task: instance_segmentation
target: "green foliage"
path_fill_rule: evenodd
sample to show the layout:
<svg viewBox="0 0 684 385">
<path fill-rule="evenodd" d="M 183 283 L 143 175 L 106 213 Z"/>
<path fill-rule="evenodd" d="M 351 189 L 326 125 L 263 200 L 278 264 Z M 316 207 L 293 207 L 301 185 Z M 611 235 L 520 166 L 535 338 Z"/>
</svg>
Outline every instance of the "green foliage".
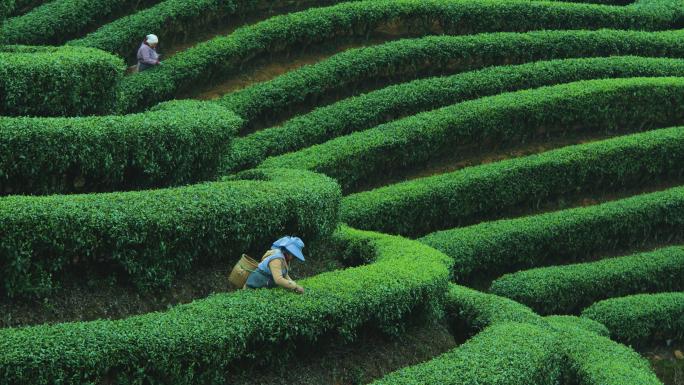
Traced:
<svg viewBox="0 0 684 385">
<path fill-rule="evenodd" d="M 684 78 L 630 78 L 591 80 L 502 94 L 469 101 L 412 116 L 339 138 L 295 152 L 266 159 L 260 167 L 271 167 L 305 169 L 326 174 L 338 180 L 346 192 L 372 180 L 385 178 L 398 170 L 424 165 L 432 159 L 448 155 L 453 158 L 459 146 L 469 145 L 487 147 L 494 143 L 500 146 L 508 146 L 565 131 L 603 132 L 608 133 L 647 129 L 676 124 L 684 112 Z"/>
<path fill-rule="evenodd" d="M 423 235 L 436 230 L 455 227 L 487 217 L 504 215 L 507 210 L 523 207 L 535 207 L 539 202 L 574 194 L 603 191 L 613 191 L 621 188 L 639 186 L 684 176 L 684 169 L 680 166 L 684 160 L 684 128 L 678 127 L 658 130 L 562 148 L 535 155 L 466 168 L 458 171 L 417 179 L 346 196 L 343 200 L 341 211 L 341 221 L 360 228 L 409 236 Z"/>
<path fill-rule="evenodd" d="M 87 117 L 77 118 L 18 118 L 0 117 L 0 194 L 36 194 L 124 190 L 171 186 L 213 179 L 220 159 L 230 147 L 230 142 L 241 123 L 239 118 L 226 109 L 206 103 L 191 101 L 179 101 L 160 106 L 151 112 L 124 116 Z"/>
<path fill-rule="evenodd" d="M 70 47 L 38 47 L 6 46 L 0 48 L 0 115 L 39 115 L 56 116 L 104 113 L 111 110 L 114 102 L 116 84 L 122 79 L 124 66 L 120 58 L 95 49 Z"/>
<path fill-rule="evenodd" d="M 610 202 L 594 206 L 571 209 L 514 219 L 488 222 L 473 226 L 437 232 L 424 237 L 421 241 L 441 251 L 455 259 L 455 274 L 457 280 L 469 279 L 486 272 L 488 276 L 501 272 L 508 272 L 555 262 L 574 262 L 594 253 L 620 250 L 641 245 L 648 241 L 673 241 L 682 237 L 684 226 L 684 186 L 663 191 Z"/>
<path fill-rule="evenodd" d="M 681 56 L 684 50 L 681 32 L 651 32 L 600 30 L 596 31 L 541 31 L 522 33 L 497 33 L 468 36 L 432 36 L 416 39 L 407 39 L 342 52 L 318 63 L 291 71 L 272 80 L 255 84 L 224 96 L 218 102 L 232 109 L 248 121 L 273 119 L 291 110 L 298 112 L 304 106 L 338 93 L 347 94 L 358 88 L 367 89 L 369 83 L 375 86 L 384 82 L 411 79 L 429 74 L 440 74 L 464 71 L 493 65 L 522 63 L 545 59 L 621 55 L 660 56 Z M 523 88 L 529 88 L 592 77 L 615 77 L 663 75 L 679 73 L 681 64 L 668 71 L 664 69 L 662 59 L 632 58 L 620 58 L 628 68 L 618 70 L 610 57 L 588 61 L 577 61 L 530 64 L 522 67 L 488 69 L 440 80 L 434 79 L 402 85 L 380 92 L 376 92 L 324 109 L 311 117 L 329 125 L 331 121 L 343 120 L 342 114 L 355 107 L 369 109 L 348 123 L 346 133 L 380 124 L 380 113 L 410 115 L 430 107 L 434 108 L 454 103 L 458 101 Z M 412 92 L 427 92 L 425 100 L 417 98 Z M 332 126 L 328 131 L 333 132 L 346 130 Z M 497 88 L 488 82 L 501 81 Z M 653 61 L 653 70 L 649 69 L 648 59 Z M 581 72 L 575 75 L 569 72 L 574 68 Z M 594 70 L 589 63 L 598 65 Z"/>
<path fill-rule="evenodd" d="M 101 23 L 138 7 L 155 2 L 155 0 L 52 0 L 37 7 L 23 15 L 10 18 L 0 28 L 0 44 L 54 45 L 62 44 L 68 40 L 87 32 Z M 140 37 L 136 40 L 142 41 Z"/>
<path fill-rule="evenodd" d="M 441 301 L 446 291 L 452 262 L 449 258 L 429 247 L 402 238 L 354 230 L 344 227 L 335 233 L 333 241 L 356 248 L 358 244 L 365 244 L 364 249 L 372 264 L 322 274 L 299 282 L 308 290 L 301 296 L 280 289 L 264 290 L 246 290 L 216 295 L 162 312 L 148 314 L 115 321 L 100 321 L 8 329 L 0 329 L 0 384 L 21 384 L 44 385 L 58 383 L 100 383 L 106 381 L 132 383 L 165 384 L 222 384 L 231 363 L 240 358 L 276 359 L 286 360 L 296 345 L 315 342 L 322 335 L 333 332 L 352 337 L 358 328 L 370 322 L 389 329 L 399 324 L 405 315 L 428 304 Z"/>
<path fill-rule="evenodd" d="M 684 335 L 684 293 L 679 292 L 675 293 L 642 294 L 604 300 L 594 304 L 583 311 L 581 316 L 592 319 L 606 325 L 610 332 L 612 338 L 622 343 L 640 345 L 672 339 L 681 339 Z"/>
<path fill-rule="evenodd" d="M 252 172 L 229 181 L 200 184 L 184 187 L 133 192 L 37 197 L 15 196 L 0 198 L 0 267 L 3 278 L 1 290 L 5 296 L 40 295 L 58 285 L 67 272 L 88 267 L 101 268 L 102 274 L 129 277 L 137 289 L 163 288 L 172 283 L 174 277 L 201 262 L 218 261 L 233 263 L 243 252 L 263 247 L 282 235 L 295 233 L 308 241 L 330 234 L 337 224 L 340 193 L 338 185 L 327 177 L 283 169 L 264 172 Z"/>
<path fill-rule="evenodd" d="M 556 329 L 559 337 L 562 341 L 562 347 L 565 357 L 567 377 L 562 383 L 568 384 L 591 385 L 662 385 L 651 369 L 649 363 L 636 352 L 623 345 L 613 342 L 608 338 L 592 332 L 587 331 L 587 327 L 595 328 L 577 318 L 572 319 L 568 318 L 548 317 L 547 322 Z"/>
<path fill-rule="evenodd" d="M 171 99 L 180 92 L 234 72 L 259 55 L 286 51 L 292 48 L 327 42 L 335 38 L 347 36 L 363 37 L 375 29 L 389 22 L 410 25 L 414 35 L 430 33 L 435 26 L 446 34 L 455 33 L 463 34 L 490 31 L 523 31 L 543 29 L 593 29 L 604 28 L 627 29 L 664 29 L 671 26 L 672 16 L 632 8 L 552 2 L 488 2 L 469 0 L 376 0 L 360 2 L 351 2 L 324 8 L 315 8 L 302 12 L 275 17 L 251 26 L 240 28 L 228 36 L 217 37 L 178 54 L 165 61 L 163 66 L 128 77 L 121 84 L 118 110 L 124 112 L 143 109 L 160 101 Z M 81 41 L 74 44 L 105 48 L 100 45 Z"/>
<path fill-rule="evenodd" d="M 587 318 L 567 315 L 553 315 L 544 317 L 545 322 L 555 328 L 567 326 L 571 326 L 577 328 L 600 335 L 600 336 L 609 337 L 609 330 L 602 324 Z"/>
<path fill-rule="evenodd" d="M 684 247 L 679 246 L 662 249 L 652 252 L 617 258 L 612 258 L 590 263 L 539 268 L 506 275 L 494 281 L 490 289 L 492 293 L 506 297 L 527 305 L 542 314 L 575 313 L 598 300 L 632 294 L 684 290 Z"/>
<path fill-rule="evenodd" d="M 379 380 L 372 383 L 373 385 L 434 384 L 452 385 L 468 384 L 513 385 L 521 384 L 554 385 L 559 383 L 561 376 L 562 358 L 559 341 L 555 334 L 541 327 L 530 324 L 516 323 L 500 323 L 488 328 L 459 347 L 425 363 L 405 368 L 390 374 Z"/>
<path fill-rule="evenodd" d="M 117 54 L 124 57 L 129 57 L 134 53 L 143 37 L 153 31 L 163 41 L 162 45 L 167 43 L 186 39 L 190 33 L 199 30 L 216 23 L 236 23 L 236 19 L 244 15 L 289 6 L 294 2 L 287 0 L 277 0 L 265 2 L 260 0 L 163 0 L 152 6 L 109 23 L 82 38 L 69 42 L 70 45 L 93 47 Z M 297 5 L 308 4 L 319 6 L 340 2 L 340 0 L 295 0 Z"/>
<path fill-rule="evenodd" d="M 496 323 L 511 322 L 528 323 L 543 326 L 547 325 L 543 319 L 526 306 L 507 298 L 482 292 L 455 284 L 450 284 L 446 299 L 446 312 L 453 330 L 460 333 L 473 331 L 478 332 Z"/>
<path fill-rule="evenodd" d="M 515 66 L 498 66 L 451 76 L 426 79 L 393 86 L 339 102 L 296 117 L 279 126 L 259 131 L 237 139 L 230 154 L 223 162 L 222 173 L 229 173 L 256 166 L 269 156 L 279 155 L 324 142 L 336 137 L 372 127 L 406 116 L 475 98 L 522 89 L 595 78 L 612 78 L 642 76 L 676 76 L 684 74 L 684 61 L 678 59 L 630 57 L 609 57 L 605 58 L 572 59 L 538 62 Z M 372 53 L 368 62 L 342 59 L 350 50 L 320 63 L 293 71 L 269 82 L 261 83 L 228 95 L 222 104 L 248 119 L 258 118 L 264 115 L 263 107 L 275 108 L 271 102 L 277 96 L 289 108 L 291 101 L 302 100 L 301 96 L 319 89 L 327 93 L 335 82 L 323 86 L 319 83 L 336 78 L 315 75 L 319 71 L 324 74 L 329 71 L 341 78 L 346 74 L 359 75 L 352 69 L 369 68 L 374 69 L 385 68 L 370 60 L 384 60 L 388 57 L 401 56 L 423 58 L 415 63 L 408 63 L 407 68 L 419 68 L 419 63 L 440 67 L 437 57 L 448 50 L 436 42 L 462 41 L 463 38 L 426 38 L 414 41 L 401 41 L 355 51 L 350 59 Z M 533 37 L 543 35 L 558 35 L 558 46 L 550 50 L 548 46 L 539 54 L 561 56 L 558 50 L 582 47 L 585 51 L 581 54 L 587 54 L 592 46 L 604 53 L 617 42 L 629 46 L 619 48 L 620 53 L 630 48 L 634 54 L 644 53 L 630 44 L 641 40 L 628 39 L 624 32 L 610 31 L 578 33 L 573 31 L 513 34 L 503 41 L 508 43 L 523 42 L 527 46 Z M 430 48 L 430 55 L 417 55 L 411 47 Z M 657 45 L 650 39 L 636 46 L 649 49 Z M 595 43 L 599 36 L 611 36 L 615 39 L 605 39 L 606 46 Z M 578 44 L 571 44 L 566 40 L 572 36 Z M 479 36 L 477 41 L 484 42 L 488 36 Z M 544 44 L 550 44 L 554 40 L 543 38 Z M 402 77 L 410 77 L 415 74 L 404 73 Z M 458 53 L 468 55 L 459 48 Z M 249 128 L 249 121 L 242 127 Z M 434 44 L 425 44 L 429 40 Z"/>
<path fill-rule="evenodd" d="M 6 16 L 10 14 L 14 8 L 15 6 L 15 0 L 0 0 L 0 23 L 2 23 Z"/>
</svg>

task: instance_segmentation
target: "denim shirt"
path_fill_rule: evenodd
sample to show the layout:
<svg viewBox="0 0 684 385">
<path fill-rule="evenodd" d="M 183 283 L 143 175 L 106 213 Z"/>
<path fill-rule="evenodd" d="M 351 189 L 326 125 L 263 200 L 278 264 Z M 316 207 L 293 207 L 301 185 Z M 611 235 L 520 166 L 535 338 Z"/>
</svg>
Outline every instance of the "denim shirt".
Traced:
<svg viewBox="0 0 684 385">
<path fill-rule="evenodd" d="M 263 261 L 259 263 L 258 268 L 260 270 L 268 275 L 272 277 L 273 276 L 269 265 L 270 262 L 275 259 L 282 259 L 284 262 L 282 270 L 282 276 L 285 277 L 287 276 L 288 272 L 284 254 L 278 249 L 274 254 L 264 259 Z"/>
</svg>

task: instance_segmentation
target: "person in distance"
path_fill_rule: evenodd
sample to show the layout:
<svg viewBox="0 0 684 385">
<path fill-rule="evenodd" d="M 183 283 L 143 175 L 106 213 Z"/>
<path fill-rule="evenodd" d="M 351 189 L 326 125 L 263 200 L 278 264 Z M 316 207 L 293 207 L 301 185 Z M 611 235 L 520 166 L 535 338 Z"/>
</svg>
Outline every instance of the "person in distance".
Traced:
<svg viewBox="0 0 684 385">
<path fill-rule="evenodd" d="M 145 40 L 144 40 L 139 48 L 137 53 L 138 67 L 138 71 L 143 71 L 158 65 L 161 64 L 160 55 L 155 51 L 159 41 L 157 35 L 151 34 L 146 36 Z"/>
<path fill-rule="evenodd" d="M 304 247 L 304 243 L 299 237 L 294 237 L 286 236 L 275 241 L 270 249 L 263 257 L 257 268 L 248 276 L 245 287 L 250 289 L 280 287 L 294 291 L 302 295 L 305 290 L 290 278 L 288 272 L 290 263 L 296 258 L 303 262 L 305 259 L 302 250 Z"/>
</svg>

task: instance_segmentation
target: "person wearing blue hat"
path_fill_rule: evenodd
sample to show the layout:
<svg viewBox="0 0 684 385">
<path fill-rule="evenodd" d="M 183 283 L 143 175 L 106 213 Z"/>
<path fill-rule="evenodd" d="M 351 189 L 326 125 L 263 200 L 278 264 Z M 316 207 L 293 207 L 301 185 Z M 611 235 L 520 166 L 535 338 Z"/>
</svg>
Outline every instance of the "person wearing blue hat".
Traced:
<svg viewBox="0 0 684 385">
<path fill-rule="evenodd" d="M 304 294 L 304 289 L 291 279 L 288 272 L 290 263 L 296 258 L 303 262 L 305 258 L 302 250 L 305 246 L 303 241 L 297 237 L 286 236 L 279 239 L 273 243 L 271 249 L 263 256 L 261 261 L 258 266 L 248 277 L 245 287 L 250 289 L 265 288 L 270 288 L 278 286 L 294 291 L 300 294 Z"/>
</svg>

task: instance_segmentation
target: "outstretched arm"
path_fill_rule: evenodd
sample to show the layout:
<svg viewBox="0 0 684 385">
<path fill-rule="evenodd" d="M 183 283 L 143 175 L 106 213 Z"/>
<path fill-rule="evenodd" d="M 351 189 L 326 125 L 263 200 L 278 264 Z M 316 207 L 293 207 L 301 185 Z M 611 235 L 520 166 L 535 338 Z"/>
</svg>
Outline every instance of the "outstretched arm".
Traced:
<svg viewBox="0 0 684 385">
<path fill-rule="evenodd" d="M 281 259 L 275 259 L 269 262 L 269 267 L 273 276 L 274 280 L 277 285 L 286 289 L 292 290 L 297 292 L 301 294 L 304 292 L 304 288 L 300 286 L 290 279 L 289 278 L 289 273 L 286 277 L 282 275 L 282 265 L 283 263 Z"/>
</svg>

